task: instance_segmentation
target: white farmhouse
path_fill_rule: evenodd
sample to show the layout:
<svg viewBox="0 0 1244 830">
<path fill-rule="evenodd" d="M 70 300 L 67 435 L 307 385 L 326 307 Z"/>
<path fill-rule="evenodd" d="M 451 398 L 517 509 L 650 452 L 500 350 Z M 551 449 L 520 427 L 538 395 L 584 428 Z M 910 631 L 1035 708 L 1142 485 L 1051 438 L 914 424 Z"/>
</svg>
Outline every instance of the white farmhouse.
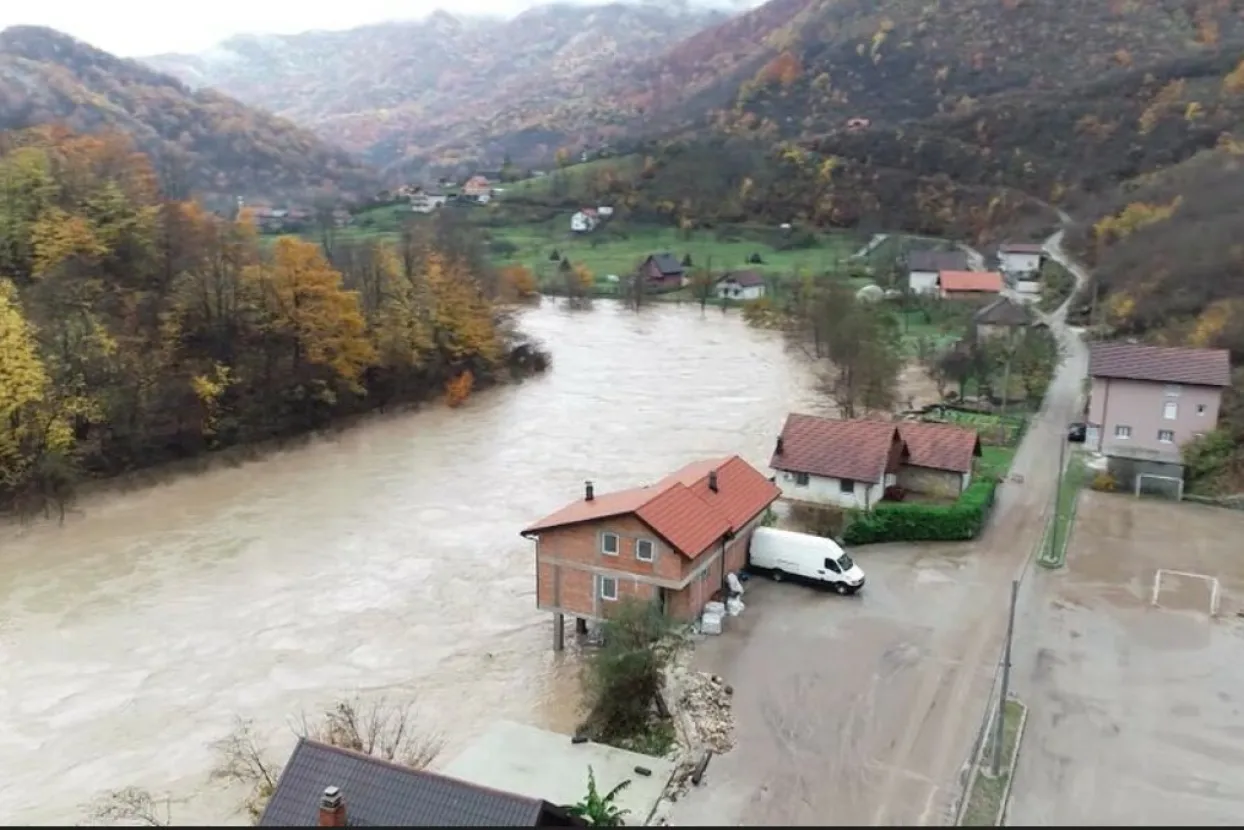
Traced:
<svg viewBox="0 0 1244 830">
<path fill-rule="evenodd" d="M 596 229 L 599 222 L 599 216 L 597 210 L 590 208 L 585 208 L 575 212 L 571 217 L 570 226 L 572 232 L 581 233 L 588 233 Z"/>
<path fill-rule="evenodd" d="M 717 294 L 719 298 L 743 301 L 759 299 L 765 295 L 766 286 L 764 276 L 756 271 L 746 270 L 728 273 L 721 277 L 717 284 Z"/>
<path fill-rule="evenodd" d="M 1000 246 L 998 251 L 999 269 L 1011 276 L 1030 275 L 1039 272 L 1042 264 L 1043 256 L 1043 246 L 1039 244 L 1017 243 L 1008 243 Z"/>
<path fill-rule="evenodd" d="M 871 420 L 841 420 L 791 413 L 783 427 L 770 462 L 785 500 L 869 511 L 885 498 L 890 487 L 954 500 L 971 484 L 974 459 L 982 454 L 976 431 L 956 425 L 918 422 L 894 422 Z"/>
<path fill-rule="evenodd" d="M 410 199 L 411 210 L 420 213 L 432 213 L 446 203 L 448 198 L 447 195 L 438 191 L 422 191 L 411 196 Z"/>
<path fill-rule="evenodd" d="M 896 485 L 904 447 L 896 425 L 890 422 L 863 420 L 836 420 L 791 413 L 777 441 L 769 466 L 776 472 L 776 481 L 785 499 L 825 506 L 869 510 L 882 500 L 886 487 Z"/>
<path fill-rule="evenodd" d="M 941 271 L 968 271 L 968 262 L 966 254 L 961 251 L 946 251 L 918 250 L 909 252 L 907 256 L 909 289 L 914 293 L 934 294 L 939 292 L 938 276 Z"/>
</svg>

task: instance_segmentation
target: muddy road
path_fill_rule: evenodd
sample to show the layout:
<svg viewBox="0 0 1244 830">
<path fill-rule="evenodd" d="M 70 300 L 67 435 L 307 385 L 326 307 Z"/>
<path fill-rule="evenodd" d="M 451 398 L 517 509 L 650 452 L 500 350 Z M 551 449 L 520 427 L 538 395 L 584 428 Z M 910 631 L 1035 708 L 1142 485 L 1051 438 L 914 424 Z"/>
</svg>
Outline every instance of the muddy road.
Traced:
<svg viewBox="0 0 1244 830">
<path fill-rule="evenodd" d="M 1065 346 L 1066 356 L 1013 462 L 1014 479 L 1001 485 L 988 527 L 978 540 L 964 544 L 879 545 L 852 552 L 869 577 L 869 585 L 860 596 L 843 601 L 799 586 L 759 584 L 747 597 L 745 617 L 722 637 L 708 639 L 697 649 L 696 668 L 721 675 L 735 687 L 736 749 L 712 761 L 709 786 L 692 792 L 675 806 L 672 820 L 679 825 L 851 825 L 931 825 L 952 823 L 963 771 L 990 699 L 1005 631 L 1010 581 L 1029 571 L 1033 550 L 1041 538 L 1058 477 L 1059 448 L 1081 408 L 1081 383 L 1087 368 L 1087 349 L 1077 333 L 1064 328 L 1065 307 L 1046 318 Z"/>
<path fill-rule="evenodd" d="M 554 369 L 540 380 L 481 394 L 456 412 L 438 408 L 373 421 L 329 441 L 139 492 L 92 498 L 62 527 L 0 528 L 0 805 L 4 824 L 74 823 L 82 817 L 80 805 L 101 791 L 134 785 L 171 797 L 177 822 L 240 823 L 236 794 L 208 781 L 213 741 L 228 733 L 236 716 L 254 719 L 280 760 L 292 745 L 291 719 L 354 692 L 418 697 L 421 720 L 445 735 L 449 755 L 497 716 L 567 730 L 576 722 L 578 686 L 574 654 L 553 657 L 548 616 L 536 613 L 531 549 L 517 531 L 576 494 L 589 477 L 606 489 L 652 480 L 694 458 L 738 452 L 756 464 L 766 463 L 775 433 L 789 410 L 822 411 L 808 368 L 787 354 L 778 335 L 747 328 L 736 314 L 662 305 L 635 315 L 607 302 L 577 314 L 552 303 L 527 313 L 523 327 L 551 347 Z"/>
</svg>

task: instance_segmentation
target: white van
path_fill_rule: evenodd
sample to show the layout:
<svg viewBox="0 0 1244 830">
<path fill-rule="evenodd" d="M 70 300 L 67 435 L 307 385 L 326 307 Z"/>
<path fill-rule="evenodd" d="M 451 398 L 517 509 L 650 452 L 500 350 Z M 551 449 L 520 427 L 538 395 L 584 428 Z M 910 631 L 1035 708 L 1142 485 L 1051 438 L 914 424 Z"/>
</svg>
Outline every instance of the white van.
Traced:
<svg viewBox="0 0 1244 830">
<path fill-rule="evenodd" d="M 816 583 L 831 588 L 840 594 L 854 594 L 863 587 L 865 580 L 864 572 L 834 540 L 823 537 L 761 526 L 754 531 L 749 548 L 749 568 L 756 571 L 768 573 L 775 582 L 790 578 Z"/>
</svg>

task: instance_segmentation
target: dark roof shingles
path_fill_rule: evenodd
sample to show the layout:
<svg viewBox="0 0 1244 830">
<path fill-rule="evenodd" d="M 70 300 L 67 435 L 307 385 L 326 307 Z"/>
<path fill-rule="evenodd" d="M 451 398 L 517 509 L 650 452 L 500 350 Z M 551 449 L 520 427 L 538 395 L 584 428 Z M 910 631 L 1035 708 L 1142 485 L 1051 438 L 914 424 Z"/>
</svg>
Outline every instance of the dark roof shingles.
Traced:
<svg viewBox="0 0 1244 830">
<path fill-rule="evenodd" d="M 1231 384 L 1230 354 L 1225 350 L 1157 346 L 1116 341 L 1094 342 L 1090 346 L 1089 376 L 1096 377 L 1204 386 L 1225 387 Z"/>
<path fill-rule="evenodd" d="M 788 416 L 780 436 L 781 452 L 774 451 L 770 464 L 773 469 L 841 479 L 873 483 L 880 481 L 889 458 L 897 430 L 896 423 L 866 420 L 839 420 L 793 413 Z"/>
<path fill-rule="evenodd" d="M 907 258 L 909 271 L 926 271 L 930 272 L 967 270 L 969 264 L 966 254 L 961 251 L 948 251 L 916 250 L 908 253 Z"/>
<path fill-rule="evenodd" d="M 1017 303 L 1006 297 L 1002 297 L 985 306 L 975 313 L 974 320 L 977 324 L 1008 326 L 1027 326 L 1033 322 L 1033 315 L 1031 311 L 1026 305 Z"/>
<path fill-rule="evenodd" d="M 483 787 L 424 771 L 417 771 L 303 738 L 296 746 L 258 825 L 263 826 L 317 826 L 320 799 L 326 787 L 335 786 L 341 789 L 348 824 L 368 826 L 415 826 L 536 827 L 545 803 L 538 800 Z"/>
<path fill-rule="evenodd" d="M 913 466 L 959 473 L 971 473 L 974 457 L 981 455 L 978 433 L 970 428 L 955 425 L 913 421 L 898 423 L 899 432 L 908 449 L 909 455 L 906 463 Z"/>
<path fill-rule="evenodd" d="M 744 271 L 730 272 L 724 275 L 720 281 L 724 282 L 728 281 L 733 282 L 742 287 L 751 287 L 765 285 L 765 279 L 763 275 L 753 270 L 742 270 Z"/>
<path fill-rule="evenodd" d="M 658 253 L 649 257 L 662 275 L 671 275 L 682 274 L 684 269 L 679 260 L 669 253 Z"/>
</svg>

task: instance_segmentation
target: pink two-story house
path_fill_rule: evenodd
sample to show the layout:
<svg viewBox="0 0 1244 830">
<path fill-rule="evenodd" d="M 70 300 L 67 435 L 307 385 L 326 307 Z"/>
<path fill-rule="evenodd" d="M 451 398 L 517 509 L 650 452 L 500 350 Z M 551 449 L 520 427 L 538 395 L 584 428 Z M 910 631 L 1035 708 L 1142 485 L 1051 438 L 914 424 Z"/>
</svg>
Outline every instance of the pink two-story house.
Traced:
<svg viewBox="0 0 1244 830">
<path fill-rule="evenodd" d="M 1122 487 L 1133 488 L 1137 475 L 1144 474 L 1182 478 L 1184 472 L 1180 447 L 1188 441 L 1216 428 L 1223 390 L 1230 385 L 1231 368 L 1229 354 L 1226 350 L 1165 347 L 1133 343 L 1104 341 L 1091 344 L 1089 367 L 1091 382 L 1085 446 L 1108 457 L 1111 472 Z"/>
</svg>

